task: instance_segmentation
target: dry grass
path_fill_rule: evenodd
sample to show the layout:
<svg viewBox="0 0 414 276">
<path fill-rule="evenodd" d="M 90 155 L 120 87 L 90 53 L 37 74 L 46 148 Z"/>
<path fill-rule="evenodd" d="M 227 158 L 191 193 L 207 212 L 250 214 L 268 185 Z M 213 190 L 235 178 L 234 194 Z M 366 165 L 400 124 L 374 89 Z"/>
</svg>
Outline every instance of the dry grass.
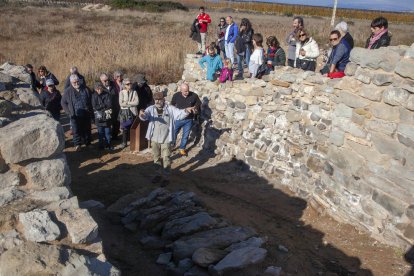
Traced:
<svg viewBox="0 0 414 276">
<path fill-rule="evenodd" d="M 151 83 L 163 83 L 174 82 L 181 78 L 185 53 L 196 52 L 197 46 L 189 37 L 189 26 L 197 13 L 195 9 L 189 12 L 175 11 L 159 14 L 125 10 L 112 11 L 108 13 L 100 12 L 86 12 L 77 8 L 27 7 L 2 7 L 2 15 L 0 19 L 0 63 L 10 61 L 19 64 L 31 63 L 36 67 L 43 64 L 61 80 L 67 76 L 71 65 L 77 65 L 82 73 L 90 80 L 94 80 L 102 72 L 111 72 L 117 69 L 122 69 L 130 76 L 137 73 L 145 73 Z M 256 32 L 261 32 L 264 36 L 276 35 L 284 46 L 284 38 L 291 27 L 292 17 L 237 12 L 232 14 L 238 24 L 243 16 L 250 19 Z M 330 30 L 328 18 L 305 17 L 305 23 L 320 45 L 325 45 Z M 410 44 L 414 41 L 412 36 L 407 35 L 412 28 L 411 24 L 391 24 L 390 29 L 393 34 L 392 45 Z M 369 33 L 369 21 L 353 20 L 350 30 L 356 41 L 356 46 L 362 46 Z M 214 28 L 220 17 L 228 15 L 228 13 L 217 11 L 208 11 L 213 21 L 208 38 L 210 42 L 214 37 Z"/>
</svg>

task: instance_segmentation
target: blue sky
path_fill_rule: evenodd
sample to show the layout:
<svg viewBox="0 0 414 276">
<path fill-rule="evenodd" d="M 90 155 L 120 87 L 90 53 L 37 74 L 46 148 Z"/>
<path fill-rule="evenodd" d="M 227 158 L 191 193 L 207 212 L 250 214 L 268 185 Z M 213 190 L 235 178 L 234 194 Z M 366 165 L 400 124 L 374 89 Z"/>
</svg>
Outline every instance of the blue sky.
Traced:
<svg viewBox="0 0 414 276">
<path fill-rule="evenodd" d="M 388 11 L 410 11 L 414 12 L 414 0 L 338 0 L 338 7 L 343 8 L 366 9 Z M 334 0 L 259 0 L 265 2 L 270 2 L 292 4 L 313 5 L 318 6 L 333 6 Z"/>
</svg>

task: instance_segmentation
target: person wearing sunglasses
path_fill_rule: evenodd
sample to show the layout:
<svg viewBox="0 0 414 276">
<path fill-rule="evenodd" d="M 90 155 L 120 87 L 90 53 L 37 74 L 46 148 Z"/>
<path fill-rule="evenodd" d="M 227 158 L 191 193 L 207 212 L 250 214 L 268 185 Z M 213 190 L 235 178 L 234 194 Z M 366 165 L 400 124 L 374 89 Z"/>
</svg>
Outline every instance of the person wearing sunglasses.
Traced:
<svg viewBox="0 0 414 276">
<path fill-rule="evenodd" d="M 330 54 L 327 62 L 325 66 L 320 70 L 321 74 L 326 75 L 331 78 L 340 78 L 345 76 L 345 73 L 344 73 L 346 65 L 349 63 L 351 48 L 347 41 L 341 37 L 341 33 L 337 30 L 331 31 L 329 40 L 332 47 L 332 50 Z"/>
<path fill-rule="evenodd" d="M 216 31 L 217 35 L 217 41 L 218 49 L 217 54 L 220 55 L 221 51 L 223 54 L 223 59 L 226 59 L 225 46 L 225 41 L 224 39 L 227 27 L 227 25 L 224 17 L 222 17 Z"/>
<path fill-rule="evenodd" d="M 316 71 L 316 60 L 320 53 L 319 48 L 317 42 L 313 38 L 309 36 L 308 32 L 302 27 L 297 33 L 296 54 L 295 67 L 302 69 L 306 71 Z"/>
<path fill-rule="evenodd" d="M 391 36 L 389 32 L 388 31 L 388 22 L 386 18 L 382 17 L 378 17 L 373 20 L 371 24 L 371 30 L 372 34 L 371 35 L 367 40 L 365 48 L 370 49 L 377 49 L 381 47 L 386 47 L 390 45 L 391 40 Z"/>
<path fill-rule="evenodd" d="M 59 82 L 57 78 L 50 72 L 47 69 L 44 65 L 41 65 L 38 69 L 39 82 L 41 86 L 42 89 L 44 89 L 47 87 L 46 82 L 48 79 L 52 79 L 55 85 L 59 85 Z"/>
<path fill-rule="evenodd" d="M 119 104 L 121 109 L 119 114 L 119 118 L 122 131 L 122 143 L 121 148 L 126 148 L 128 140 L 129 140 L 130 128 L 135 118 L 138 114 L 138 110 L 137 107 L 139 103 L 139 99 L 136 91 L 132 89 L 132 83 L 129 78 L 124 78 L 123 83 L 124 89 L 120 92 L 119 97 Z"/>
</svg>

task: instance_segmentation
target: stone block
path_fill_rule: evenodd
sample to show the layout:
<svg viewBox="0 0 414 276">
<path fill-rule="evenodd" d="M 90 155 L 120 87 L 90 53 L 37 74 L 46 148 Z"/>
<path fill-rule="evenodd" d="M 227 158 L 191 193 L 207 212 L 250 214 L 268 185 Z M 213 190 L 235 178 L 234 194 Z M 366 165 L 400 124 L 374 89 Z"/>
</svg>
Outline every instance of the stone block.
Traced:
<svg viewBox="0 0 414 276">
<path fill-rule="evenodd" d="M 400 76 L 409 78 L 413 80 L 414 80 L 414 63 L 412 59 L 401 59 L 399 63 L 397 65 L 395 69 L 395 72 L 400 75 Z"/>
<path fill-rule="evenodd" d="M 344 91 L 338 91 L 338 94 L 337 92 L 338 97 L 337 101 L 346 105 L 353 108 L 362 108 L 367 106 L 371 103 L 369 101 L 357 95 L 347 91 L 343 90 Z"/>
<path fill-rule="evenodd" d="M 399 111 L 398 107 L 394 107 L 386 104 L 380 103 L 373 103 L 370 108 L 371 113 L 377 118 L 389 121 L 397 121 L 399 118 Z"/>
<path fill-rule="evenodd" d="M 390 85 L 393 81 L 393 75 L 391 74 L 387 74 L 375 72 L 377 73 L 373 74 L 372 80 L 373 84 L 380 86 Z"/>
<path fill-rule="evenodd" d="M 334 110 L 334 115 L 338 117 L 352 118 L 352 108 L 342 103 L 338 103 L 340 104 L 337 104 Z"/>
<path fill-rule="evenodd" d="M 367 67 L 373 69 L 382 69 L 388 72 L 392 72 L 395 68 L 397 64 L 400 60 L 400 55 L 387 47 L 380 48 L 373 50 L 356 47 L 351 51 L 350 60 L 362 67 Z"/>
<path fill-rule="evenodd" d="M 327 155 L 327 159 L 331 162 L 337 167 L 344 170 L 348 170 L 351 173 L 355 175 L 359 175 L 359 170 L 363 167 L 364 167 L 365 162 L 363 158 L 348 149 L 344 149 L 332 147 L 330 147 Z"/>
<path fill-rule="evenodd" d="M 361 88 L 361 83 L 357 80 L 355 78 L 347 77 L 343 77 L 345 78 L 339 79 L 338 78 L 337 83 L 334 84 L 334 88 L 341 90 L 345 90 L 349 91 L 358 92 Z M 339 95 L 340 91 L 336 91 L 335 93 Z"/>
<path fill-rule="evenodd" d="M 257 96 L 246 96 L 245 99 L 245 104 L 248 105 L 256 105 L 258 103 L 258 99 Z"/>
<path fill-rule="evenodd" d="M 264 163 L 264 161 L 262 160 L 258 160 L 252 157 L 248 157 L 246 161 L 247 161 L 247 162 L 250 166 L 258 168 L 262 168 Z"/>
<path fill-rule="evenodd" d="M 408 98 L 408 100 L 402 105 L 405 107 L 409 110 L 414 111 L 414 95 L 410 95 Z"/>
<path fill-rule="evenodd" d="M 372 118 L 371 120 L 367 120 L 365 123 L 366 128 L 370 130 L 378 132 L 392 136 L 394 132 L 395 132 L 397 128 L 397 124 L 396 123 L 383 120 L 379 119 Z"/>
<path fill-rule="evenodd" d="M 296 74 L 288 73 L 284 73 L 280 75 L 279 78 L 282 81 L 290 83 L 294 83 L 296 81 L 297 77 L 297 75 Z"/>
<path fill-rule="evenodd" d="M 329 142 L 334 145 L 339 147 L 343 145 L 344 143 L 344 137 L 345 133 L 342 131 L 338 129 L 333 129 L 331 133 L 330 134 L 329 138 Z"/>
<path fill-rule="evenodd" d="M 395 159 L 400 160 L 405 157 L 404 156 L 404 146 L 399 143 L 394 139 L 388 136 L 376 132 L 372 132 L 371 135 L 371 139 L 373 143 L 376 148 L 380 153 L 389 155 L 390 156 Z"/>
<path fill-rule="evenodd" d="M 406 103 L 408 99 L 409 95 L 409 94 L 406 90 L 399 88 L 394 87 L 390 87 L 384 91 L 383 98 L 384 102 L 390 105 L 402 105 Z"/>
<path fill-rule="evenodd" d="M 389 212 L 380 205 L 373 201 L 372 198 L 365 197 L 361 199 L 361 206 L 363 211 L 374 218 L 374 219 L 383 220 L 387 219 L 389 215 Z"/>
<path fill-rule="evenodd" d="M 229 270 L 239 270 L 253 264 L 261 263 L 265 258 L 267 254 L 267 250 L 262 248 L 252 247 L 245 247 L 231 252 L 212 268 L 213 271 L 221 275 Z"/>
<path fill-rule="evenodd" d="M 301 113 L 296 111 L 291 110 L 287 113 L 286 117 L 289 122 L 296 122 L 301 120 L 302 118 L 302 117 Z"/>
<path fill-rule="evenodd" d="M 270 83 L 276 86 L 279 86 L 287 88 L 290 87 L 290 83 L 289 82 L 273 79 L 275 80 L 271 80 Z"/>
<path fill-rule="evenodd" d="M 406 146 L 410 147 L 414 147 L 414 127 L 413 125 L 401 123 L 401 124 L 398 125 L 397 133 L 398 131 L 398 139 L 400 142 Z"/>
<path fill-rule="evenodd" d="M 11 187 L 4 188 L 0 190 L 0 207 L 1 207 L 13 201 L 23 197 L 25 196 L 25 193 L 13 186 Z"/>
<path fill-rule="evenodd" d="M 49 213 L 45 210 L 34 209 L 33 211 L 19 214 L 19 222 L 23 225 L 24 233 L 25 238 L 30 241 L 39 242 L 52 241 L 58 239 L 61 233 L 56 223 L 52 221 Z"/>
<path fill-rule="evenodd" d="M 372 75 L 369 71 L 364 69 L 360 67 L 359 67 L 355 73 L 355 78 L 362 82 L 366 84 L 369 84 L 371 81 Z"/>
<path fill-rule="evenodd" d="M 359 92 L 359 94 L 360 96 L 370 100 L 373 101 L 377 101 L 377 102 L 381 101 L 384 88 L 381 88 L 374 85 L 365 85 L 363 86 L 362 86 Z"/>
<path fill-rule="evenodd" d="M 345 71 L 345 75 L 348 76 L 354 76 L 356 71 L 357 71 L 358 67 L 358 65 L 357 64 L 353 62 L 349 62 L 346 66 Z"/>
<path fill-rule="evenodd" d="M 58 200 L 68 199 L 71 195 L 71 193 L 67 187 L 63 186 L 59 187 L 54 187 L 50 189 L 47 190 L 35 191 L 29 195 L 32 199 L 47 202 L 60 201 Z"/>
<path fill-rule="evenodd" d="M 11 114 L 13 107 L 12 103 L 8 101 L 0 99 L 0 117 L 9 117 Z"/>
<path fill-rule="evenodd" d="M 62 126 L 52 118 L 44 114 L 38 115 L 18 120 L 2 128 L 0 135 L 0 148 L 3 159 L 8 163 L 16 163 L 30 159 L 45 158 L 58 155 L 63 151 L 65 138 Z"/>
<path fill-rule="evenodd" d="M 192 261 L 196 264 L 202 267 L 208 267 L 209 265 L 217 263 L 219 261 L 228 254 L 226 251 L 218 249 L 212 248 L 200 248 L 196 250 L 192 256 Z"/>
<path fill-rule="evenodd" d="M 34 92 L 31 88 L 18 88 L 17 87 L 16 92 L 20 100 L 24 103 L 34 108 L 38 108 L 42 106 L 40 101 L 39 94 Z"/>
<path fill-rule="evenodd" d="M 86 209 L 76 209 L 70 208 L 55 212 L 57 219 L 61 222 L 65 224 L 67 230 L 72 242 L 76 244 L 82 243 L 92 243 L 98 236 L 98 226 L 97 224 Z"/>
<path fill-rule="evenodd" d="M 10 170 L 4 173 L 0 173 L 0 190 L 2 190 L 9 187 L 19 186 L 21 182 L 20 176 L 19 173 Z"/>
<path fill-rule="evenodd" d="M 372 197 L 373 200 L 387 210 L 394 216 L 400 217 L 404 214 L 405 208 L 404 204 L 402 204 L 400 200 L 380 191 L 374 190 Z"/>
</svg>

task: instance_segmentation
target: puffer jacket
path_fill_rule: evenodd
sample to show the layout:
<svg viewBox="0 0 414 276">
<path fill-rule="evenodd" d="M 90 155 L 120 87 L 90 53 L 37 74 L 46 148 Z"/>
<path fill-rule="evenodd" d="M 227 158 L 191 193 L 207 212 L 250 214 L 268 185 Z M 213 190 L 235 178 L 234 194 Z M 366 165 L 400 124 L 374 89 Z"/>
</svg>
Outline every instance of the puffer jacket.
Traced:
<svg viewBox="0 0 414 276">
<path fill-rule="evenodd" d="M 316 59 L 320 54 L 318 45 L 315 40 L 311 37 L 303 44 L 303 46 L 301 42 L 297 42 L 296 46 L 295 65 L 296 67 L 296 58 L 303 59 L 312 61 L 316 61 Z M 306 54 L 305 56 L 301 56 L 299 53 L 301 49 L 305 50 Z"/>
</svg>

